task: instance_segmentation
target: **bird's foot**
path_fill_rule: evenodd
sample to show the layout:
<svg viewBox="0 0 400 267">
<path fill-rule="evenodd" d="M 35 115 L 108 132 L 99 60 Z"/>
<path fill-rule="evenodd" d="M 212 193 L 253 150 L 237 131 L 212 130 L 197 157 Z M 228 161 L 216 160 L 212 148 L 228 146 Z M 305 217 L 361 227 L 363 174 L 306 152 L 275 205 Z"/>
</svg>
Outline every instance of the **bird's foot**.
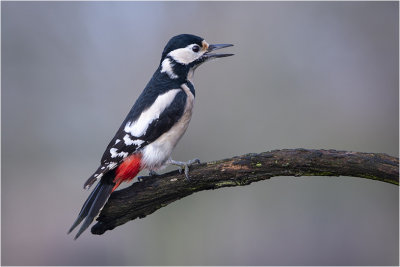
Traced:
<svg viewBox="0 0 400 267">
<path fill-rule="evenodd" d="M 152 170 L 149 171 L 149 176 L 156 176 L 161 175 L 156 172 Z M 139 182 L 141 182 L 145 180 L 143 179 L 147 176 L 139 176 L 137 177 L 138 181 Z"/>
<path fill-rule="evenodd" d="M 193 159 L 186 162 L 177 161 L 170 159 L 169 162 L 170 164 L 175 165 L 179 167 L 179 171 L 181 174 L 183 169 L 184 171 L 186 180 L 190 180 L 189 174 L 189 170 L 190 166 L 196 164 L 200 164 L 200 160 L 196 158 L 197 159 Z"/>
</svg>

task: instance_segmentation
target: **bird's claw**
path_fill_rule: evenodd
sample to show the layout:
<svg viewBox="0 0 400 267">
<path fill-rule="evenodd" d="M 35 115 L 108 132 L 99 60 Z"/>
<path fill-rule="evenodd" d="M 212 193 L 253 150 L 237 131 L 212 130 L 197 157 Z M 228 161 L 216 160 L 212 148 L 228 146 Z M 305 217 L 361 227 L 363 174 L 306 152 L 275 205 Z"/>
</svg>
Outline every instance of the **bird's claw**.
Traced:
<svg viewBox="0 0 400 267">
<path fill-rule="evenodd" d="M 171 159 L 170 162 L 170 164 L 175 165 L 179 167 L 178 171 L 180 172 L 178 173 L 182 173 L 183 169 L 184 171 L 185 177 L 188 181 L 190 180 L 189 173 L 189 169 L 191 165 L 196 164 L 200 164 L 200 160 L 197 158 L 195 159 L 193 159 L 186 162 L 176 161 Z"/>
</svg>

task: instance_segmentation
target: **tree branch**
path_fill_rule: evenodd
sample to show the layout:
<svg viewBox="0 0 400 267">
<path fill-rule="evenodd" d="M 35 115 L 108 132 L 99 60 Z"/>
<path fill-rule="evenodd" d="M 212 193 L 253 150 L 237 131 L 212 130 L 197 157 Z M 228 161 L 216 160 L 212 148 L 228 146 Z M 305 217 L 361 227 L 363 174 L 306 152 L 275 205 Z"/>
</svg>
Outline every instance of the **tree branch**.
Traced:
<svg viewBox="0 0 400 267">
<path fill-rule="evenodd" d="M 376 180 L 397 185 L 399 184 L 399 159 L 380 153 L 366 153 L 330 150 L 285 149 L 257 154 L 248 154 L 218 161 L 205 163 L 191 167 L 190 176 L 192 181 L 186 181 L 183 174 L 173 171 L 159 176 L 145 177 L 143 182 L 134 183 L 129 187 L 113 193 L 97 219 L 97 223 L 92 227 L 91 232 L 100 235 L 105 232 L 136 218 L 142 218 L 169 204 L 170 203 L 199 191 L 234 186 L 241 186 L 278 176 L 351 176 Z"/>
</svg>

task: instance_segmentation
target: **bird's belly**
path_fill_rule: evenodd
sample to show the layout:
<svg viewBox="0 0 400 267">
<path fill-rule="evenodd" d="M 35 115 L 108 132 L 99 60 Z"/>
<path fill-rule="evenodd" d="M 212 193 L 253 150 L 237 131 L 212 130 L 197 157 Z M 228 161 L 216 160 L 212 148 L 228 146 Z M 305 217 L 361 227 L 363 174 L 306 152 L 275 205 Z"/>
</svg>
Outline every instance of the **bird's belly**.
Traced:
<svg viewBox="0 0 400 267">
<path fill-rule="evenodd" d="M 179 120 L 170 130 L 163 134 L 153 142 L 149 144 L 143 149 L 142 154 L 142 164 L 144 168 L 151 170 L 156 170 L 162 167 L 170 157 L 171 154 L 176 145 L 186 131 L 192 116 L 192 111 L 194 103 L 194 97 L 185 84 L 182 88 L 186 93 L 188 97 L 186 103 L 183 115 Z"/>
<path fill-rule="evenodd" d="M 169 158 L 174 148 L 187 129 L 190 119 L 189 117 L 187 121 L 183 121 L 178 124 L 174 125 L 170 130 L 162 135 L 152 143 L 148 145 L 143 149 L 142 156 L 142 161 L 145 169 L 155 170 L 161 168 Z"/>
</svg>

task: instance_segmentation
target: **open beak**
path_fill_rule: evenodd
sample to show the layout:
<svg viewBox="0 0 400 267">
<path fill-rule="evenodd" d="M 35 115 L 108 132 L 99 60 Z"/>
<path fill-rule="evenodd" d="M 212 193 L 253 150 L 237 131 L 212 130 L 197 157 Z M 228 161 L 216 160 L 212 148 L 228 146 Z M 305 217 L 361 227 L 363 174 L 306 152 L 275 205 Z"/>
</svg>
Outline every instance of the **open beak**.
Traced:
<svg viewBox="0 0 400 267">
<path fill-rule="evenodd" d="M 234 55 L 234 54 L 216 53 L 210 53 L 213 51 L 224 48 L 233 46 L 233 44 L 210 44 L 208 48 L 206 53 L 202 56 L 206 58 L 206 59 L 217 58 L 225 57 Z"/>
</svg>

